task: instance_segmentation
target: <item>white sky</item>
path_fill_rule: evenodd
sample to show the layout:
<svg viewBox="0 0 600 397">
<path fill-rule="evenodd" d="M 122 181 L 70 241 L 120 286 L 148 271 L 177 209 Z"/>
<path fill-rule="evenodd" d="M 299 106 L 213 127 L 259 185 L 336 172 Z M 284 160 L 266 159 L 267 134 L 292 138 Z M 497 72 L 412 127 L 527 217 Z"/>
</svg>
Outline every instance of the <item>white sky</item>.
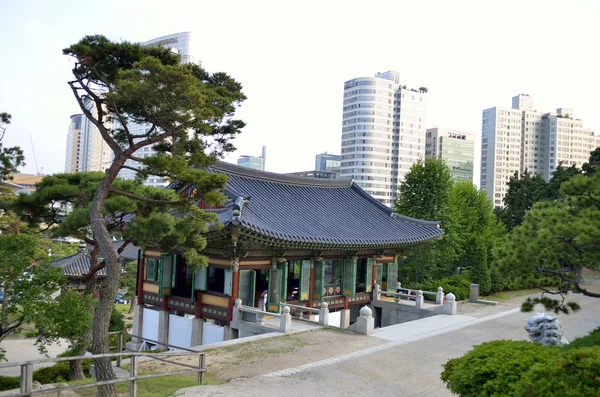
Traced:
<svg viewBox="0 0 600 397">
<path fill-rule="evenodd" d="M 0 0 L 0 110 L 14 115 L 3 144 L 22 146 L 28 163 L 23 172 L 36 173 L 29 135 L 33 140 L 39 167 L 46 173 L 63 172 L 69 116 L 80 111 L 66 83 L 71 76 L 71 61 L 60 50 L 88 34 L 103 34 L 111 38 L 137 42 L 176 32 L 193 31 L 203 66 L 212 72 L 225 71 L 243 84 L 247 98 L 238 115 L 248 124 L 235 143 L 239 150 L 225 159 L 234 163 L 240 154 L 259 155 L 262 144 L 267 145 L 267 171 L 286 172 L 314 169 L 314 155 L 323 152 L 340 153 L 343 81 L 391 69 L 401 71 L 401 83 L 411 87 L 428 86 L 427 127 L 435 126 L 471 132 L 476 136 L 476 181 L 478 183 L 481 111 L 491 106 L 509 106 L 512 95 L 530 93 L 537 111 L 550 111 L 560 107 L 574 107 L 576 117 L 584 120 L 584 126 L 600 132 L 598 61 L 600 57 L 600 1 L 509 0 L 439 1 L 308 1 L 176 1 Z"/>
</svg>

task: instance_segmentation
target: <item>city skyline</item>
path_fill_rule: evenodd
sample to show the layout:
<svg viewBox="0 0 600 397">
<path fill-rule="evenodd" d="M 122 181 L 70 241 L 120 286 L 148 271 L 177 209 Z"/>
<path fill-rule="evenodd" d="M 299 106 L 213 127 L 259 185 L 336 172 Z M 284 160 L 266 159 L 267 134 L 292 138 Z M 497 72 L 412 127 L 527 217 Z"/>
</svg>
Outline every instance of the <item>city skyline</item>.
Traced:
<svg viewBox="0 0 600 397">
<path fill-rule="evenodd" d="M 506 2 L 484 5 L 479 2 L 438 3 L 433 7 L 423 4 L 400 4 L 396 2 L 329 2 L 325 4 L 309 1 L 293 6 L 270 1 L 258 8 L 242 2 L 227 8 L 227 19 L 211 18 L 199 23 L 199 12 L 225 16 L 225 6 L 215 4 L 198 6 L 190 2 L 175 2 L 169 7 L 154 7 L 145 2 L 108 2 L 91 20 L 82 2 L 63 1 L 60 8 L 36 0 L 33 7 L 21 2 L 5 2 L 1 7 L 6 18 L 0 29 L 4 37 L 19 37 L 1 42 L 0 49 L 17 61 L 43 57 L 44 73 L 39 73 L 39 62 L 5 62 L 0 67 L 0 109 L 14 115 L 3 143 L 22 146 L 28 163 L 23 172 L 36 173 L 28 135 L 32 135 L 40 168 L 49 173 L 63 172 L 69 114 L 81 113 L 66 83 L 71 76 L 72 61 L 61 54 L 61 49 L 89 34 L 102 33 L 115 40 L 141 41 L 180 31 L 193 31 L 197 38 L 198 59 L 210 71 L 225 71 L 241 82 L 248 97 L 238 114 L 248 125 L 234 143 L 239 149 L 225 158 L 233 163 L 240 154 L 259 152 L 263 141 L 271 148 L 267 171 L 284 172 L 311 169 L 315 152 L 339 153 L 342 83 L 356 76 L 372 76 L 374 71 L 391 68 L 401 71 L 403 85 L 429 87 L 426 128 L 445 126 L 475 133 L 476 148 L 481 146 L 481 109 L 492 107 L 518 92 L 528 93 L 535 97 L 538 109 L 575 108 L 578 116 L 597 134 L 600 130 L 600 115 L 596 114 L 594 95 L 600 88 L 591 62 L 574 62 L 567 56 L 550 63 L 544 61 L 545 43 L 588 57 L 600 34 L 593 17 L 600 8 L 595 2 L 577 2 L 566 7 L 560 2 Z M 364 27 L 362 36 L 348 41 L 344 29 L 348 23 L 359 20 Z M 384 40 L 374 40 L 385 36 L 401 38 L 403 51 L 389 51 Z M 519 40 L 532 45 L 512 46 L 506 57 L 497 49 Z M 113 19 L 116 14 L 137 15 L 127 24 L 119 24 Z M 479 153 L 476 149 L 474 182 L 479 182 Z M 40 92 L 35 104 L 36 117 L 30 117 L 32 106 L 31 93 Z M 354 56 L 356 48 L 367 46 L 370 56 Z M 504 20 L 523 27 L 518 30 L 504 29 Z M 283 84 L 293 89 L 293 95 L 281 96 Z M 371 21 L 359 19 L 361 11 L 372 14 Z M 392 23 L 399 15 L 405 15 L 402 26 Z M 307 33 L 303 27 L 306 20 L 311 20 L 312 30 Z M 301 117 L 310 108 L 312 117 Z M 440 59 L 451 59 L 440 67 Z M 44 120 L 44 128 L 39 128 L 39 119 Z"/>
</svg>

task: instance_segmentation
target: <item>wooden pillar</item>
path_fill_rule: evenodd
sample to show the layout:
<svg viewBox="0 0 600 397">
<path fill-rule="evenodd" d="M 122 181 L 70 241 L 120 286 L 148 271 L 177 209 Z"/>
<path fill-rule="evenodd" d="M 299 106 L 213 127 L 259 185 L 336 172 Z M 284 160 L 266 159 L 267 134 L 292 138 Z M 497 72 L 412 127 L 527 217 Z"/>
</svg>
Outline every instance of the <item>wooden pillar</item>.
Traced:
<svg viewBox="0 0 600 397">
<path fill-rule="evenodd" d="M 343 308 L 344 310 L 348 310 L 349 308 L 349 301 L 348 296 L 343 296 L 343 306 L 344 304 Z"/>
<path fill-rule="evenodd" d="M 313 300 L 314 280 L 314 260 L 311 260 L 310 270 L 309 283 L 309 297 L 308 301 L 307 306 L 311 308 L 313 307 Z"/>
<path fill-rule="evenodd" d="M 377 276 L 377 255 L 375 255 L 373 256 L 372 273 L 372 287 L 376 284 Z"/>
<path fill-rule="evenodd" d="M 233 274 L 232 272 L 232 294 L 231 296 L 233 301 L 238 298 L 239 282 L 239 259 L 237 258 L 232 261 Z"/>
<path fill-rule="evenodd" d="M 138 296 L 137 304 L 143 304 L 143 286 L 145 275 L 145 271 L 147 259 L 143 257 L 139 259 L 138 268 L 138 283 L 137 298 Z"/>
<path fill-rule="evenodd" d="M 195 292 L 195 318 L 201 318 L 202 316 L 202 291 L 198 290 L 196 291 Z"/>
<path fill-rule="evenodd" d="M 166 311 L 168 311 L 168 296 L 162 296 L 161 309 L 161 310 Z"/>
</svg>

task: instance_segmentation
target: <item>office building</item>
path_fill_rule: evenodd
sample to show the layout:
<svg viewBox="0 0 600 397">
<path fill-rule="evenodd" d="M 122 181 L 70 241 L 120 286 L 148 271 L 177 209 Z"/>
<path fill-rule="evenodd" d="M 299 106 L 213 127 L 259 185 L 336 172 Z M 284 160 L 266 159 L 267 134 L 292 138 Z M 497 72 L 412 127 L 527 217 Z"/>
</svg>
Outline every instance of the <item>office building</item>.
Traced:
<svg viewBox="0 0 600 397">
<path fill-rule="evenodd" d="M 473 134 L 457 131 L 444 129 L 435 127 L 426 130 L 426 150 L 425 154 L 426 158 L 440 158 L 444 160 L 454 181 L 464 181 L 473 182 L 474 144 Z"/>
<path fill-rule="evenodd" d="M 82 114 L 76 114 L 71 116 L 71 121 L 68 132 L 67 139 L 65 162 L 65 173 L 73 173 L 78 172 L 80 158 L 81 134 Z"/>
<path fill-rule="evenodd" d="M 583 122 L 579 119 L 575 119 L 573 108 L 560 108 L 555 112 L 540 112 L 534 110 L 532 98 L 528 95 L 521 94 L 512 98 L 512 108 L 495 107 L 483 110 L 482 119 L 481 174 L 481 187 L 496 206 L 502 206 L 504 197 L 508 189 L 507 184 L 511 176 L 516 172 L 520 174 L 526 170 L 532 174 L 541 174 L 546 180 L 550 179 L 560 162 L 567 167 L 574 165 L 578 167 L 589 160 L 590 152 L 600 145 L 599 137 L 595 136 L 593 131 L 583 127 Z"/>
<path fill-rule="evenodd" d="M 337 178 L 339 174 L 338 174 L 334 172 L 324 171 L 313 170 L 309 171 L 294 172 L 283 174 L 285 175 L 289 175 L 302 177 L 306 178 L 327 179 L 337 179 Z"/>
<path fill-rule="evenodd" d="M 317 171 L 330 172 L 339 171 L 341 160 L 341 155 L 328 154 L 326 151 L 325 153 L 317 154 L 315 157 L 315 170 Z"/>
<path fill-rule="evenodd" d="M 378 73 L 373 77 L 361 77 L 344 82 L 344 89 L 340 174 L 341 178 L 352 177 L 355 183 L 385 205 L 393 206 L 399 185 L 413 163 L 425 156 L 427 87 L 416 89 L 401 85 L 399 72 L 389 71 L 383 73 Z"/>
<path fill-rule="evenodd" d="M 256 156 L 242 155 L 238 158 L 237 163 L 238 166 L 264 171 L 266 162 L 266 146 L 262 146 L 261 156 Z"/>
<path fill-rule="evenodd" d="M 193 52 L 193 36 L 191 32 L 183 32 L 159 37 L 142 43 L 141 44 L 145 46 L 162 46 L 178 53 L 181 57 L 180 62 L 183 64 L 196 62 L 196 58 Z M 145 134 L 151 128 L 151 124 L 145 124 L 129 123 L 128 128 L 133 135 Z M 165 187 L 168 183 L 168 179 L 158 176 L 150 176 L 143 184 L 158 187 Z M 152 156 L 155 153 L 152 147 L 144 147 L 134 154 L 137 157 L 143 158 Z M 119 177 L 126 179 L 135 179 L 137 172 L 130 169 L 124 169 L 119 172 Z M 138 168 L 143 167 L 138 161 L 128 160 L 125 165 L 129 167 Z"/>
</svg>

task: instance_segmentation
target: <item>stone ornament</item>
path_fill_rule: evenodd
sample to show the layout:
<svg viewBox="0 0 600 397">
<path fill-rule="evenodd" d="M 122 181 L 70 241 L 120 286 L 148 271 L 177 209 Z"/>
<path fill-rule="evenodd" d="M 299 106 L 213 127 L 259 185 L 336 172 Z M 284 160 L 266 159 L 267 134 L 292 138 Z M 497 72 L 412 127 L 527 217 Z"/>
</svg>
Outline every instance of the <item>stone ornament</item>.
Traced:
<svg viewBox="0 0 600 397">
<path fill-rule="evenodd" d="M 524 328 L 529 333 L 529 338 L 532 342 L 539 343 L 544 346 L 562 346 L 570 343 L 563 337 L 563 330 L 560 321 L 553 317 L 544 313 L 537 313 L 529 318 Z"/>
</svg>

